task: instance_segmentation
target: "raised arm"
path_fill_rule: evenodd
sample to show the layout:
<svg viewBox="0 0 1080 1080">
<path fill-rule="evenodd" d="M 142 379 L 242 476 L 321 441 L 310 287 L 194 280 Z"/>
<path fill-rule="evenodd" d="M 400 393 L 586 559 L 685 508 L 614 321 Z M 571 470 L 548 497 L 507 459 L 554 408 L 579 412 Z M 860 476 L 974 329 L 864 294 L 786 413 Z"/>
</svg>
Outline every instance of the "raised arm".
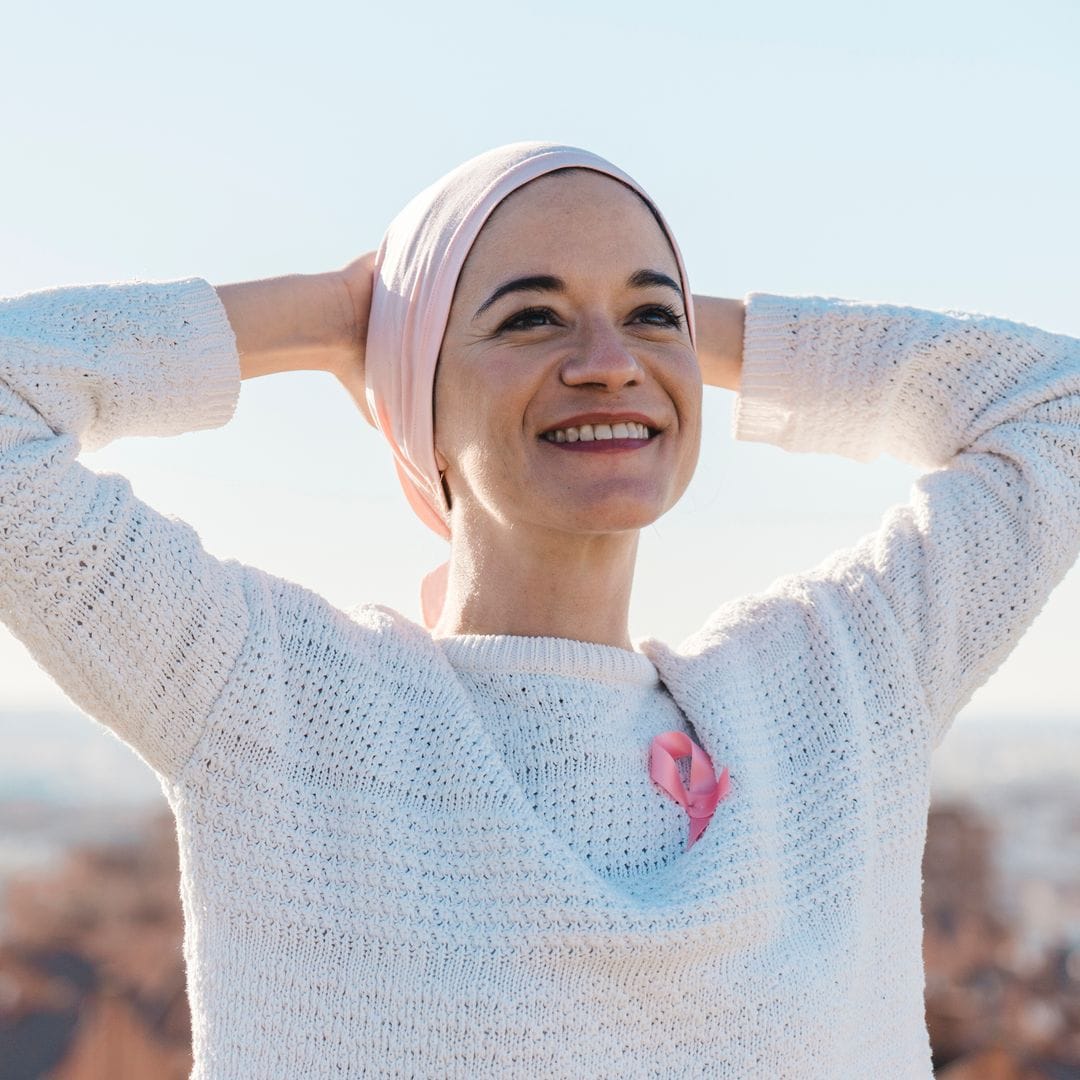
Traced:
<svg viewBox="0 0 1080 1080">
<path fill-rule="evenodd" d="M 737 439 L 768 442 L 790 451 L 834 453 L 867 463 L 883 452 L 928 470 L 914 482 L 909 503 L 888 510 L 878 530 L 804 574 L 778 580 L 773 591 L 787 596 L 828 594 L 814 617 L 830 620 L 836 658 L 882 656 L 904 656 L 922 692 L 931 745 L 936 746 L 961 708 L 1006 658 L 1080 554 L 1080 340 L 992 316 L 830 298 L 752 293 L 747 296 L 743 360 L 733 422 Z"/>
<path fill-rule="evenodd" d="M 0 618 L 77 705 L 113 729 L 163 775 L 181 766 L 238 656 L 247 633 L 248 615 L 240 565 L 210 558 L 190 525 L 161 515 L 135 497 L 123 476 L 95 473 L 76 460 L 81 450 L 99 448 L 124 435 L 169 435 L 219 426 L 232 417 L 240 385 L 234 337 L 218 297 L 204 280 L 192 279 L 167 283 L 72 286 L 25 294 L 0 301 Z"/>
</svg>

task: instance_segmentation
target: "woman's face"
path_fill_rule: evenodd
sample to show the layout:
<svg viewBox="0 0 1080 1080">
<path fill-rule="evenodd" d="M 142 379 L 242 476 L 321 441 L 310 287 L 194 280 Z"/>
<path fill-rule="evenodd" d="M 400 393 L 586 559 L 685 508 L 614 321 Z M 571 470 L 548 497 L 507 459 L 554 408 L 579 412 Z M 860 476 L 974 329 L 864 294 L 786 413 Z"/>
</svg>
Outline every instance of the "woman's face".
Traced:
<svg viewBox="0 0 1080 1080">
<path fill-rule="evenodd" d="M 699 454 L 702 378 L 687 328 L 677 264 L 663 231 L 641 199 L 625 185 L 600 173 L 580 169 L 538 178 L 509 195 L 489 217 L 470 252 L 458 282 L 435 376 L 435 454 L 451 493 L 454 530 L 496 526 L 594 534 L 642 528 L 657 519 L 679 499 L 691 479 Z M 642 438 L 637 423 L 647 425 L 648 438 Z"/>
</svg>

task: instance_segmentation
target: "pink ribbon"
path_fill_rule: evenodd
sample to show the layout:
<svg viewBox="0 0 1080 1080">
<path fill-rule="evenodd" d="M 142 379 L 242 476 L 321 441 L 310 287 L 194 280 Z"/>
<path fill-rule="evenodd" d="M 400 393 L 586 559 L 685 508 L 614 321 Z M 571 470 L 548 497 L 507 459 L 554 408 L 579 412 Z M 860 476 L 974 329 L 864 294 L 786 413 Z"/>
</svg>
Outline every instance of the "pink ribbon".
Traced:
<svg viewBox="0 0 1080 1080">
<path fill-rule="evenodd" d="M 729 787 L 729 772 L 726 765 L 718 779 L 708 754 L 684 732 L 673 730 L 656 735 L 650 745 L 649 773 L 652 780 L 685 809 L 690 819 L 688 850 L 701 835 L 711 819 L 718 803 L 727 794 Z M 691 758 L 689 792 L 683 783 L 675 761 L 690 754 Z"/>
</svg>

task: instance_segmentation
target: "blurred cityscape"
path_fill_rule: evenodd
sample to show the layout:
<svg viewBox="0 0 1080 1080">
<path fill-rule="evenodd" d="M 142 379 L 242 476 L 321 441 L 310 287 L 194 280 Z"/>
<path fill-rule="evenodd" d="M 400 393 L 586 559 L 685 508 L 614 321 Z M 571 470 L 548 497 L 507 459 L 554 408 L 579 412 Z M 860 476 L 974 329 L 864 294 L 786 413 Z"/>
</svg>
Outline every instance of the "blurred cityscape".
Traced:
<svg viewBox="0 0 1080 1080">
<path fill-rule="evenodd" d="M 0 718 L 0 737 L 8 751 L 0 768 L 0 1080 L 168 1080 L 187 1077 L 191 1068 L 190 1033 L 182 957 L 176 846 L 172 820 L 152 776 L 125 747 L 84 718 L 49 716 Z M 1080 717 L 1055 721 L 959 720 L 935 756 L 934 786 L 923 871 L 927 1019 L 937 1080 L 1080 1080 Z M 81 738 L 87 753 L 72 753 Z"/>
</svg>

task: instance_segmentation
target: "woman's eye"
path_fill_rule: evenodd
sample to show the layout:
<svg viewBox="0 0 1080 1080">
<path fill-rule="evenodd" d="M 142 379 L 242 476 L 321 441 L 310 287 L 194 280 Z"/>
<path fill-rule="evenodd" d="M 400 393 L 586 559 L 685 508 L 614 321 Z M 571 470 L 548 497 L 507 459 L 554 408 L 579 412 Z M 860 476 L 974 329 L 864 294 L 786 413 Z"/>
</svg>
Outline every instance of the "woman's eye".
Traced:
<svg viewBox="0 0 1080 1080">
<path fill-rule="evenodd" d="M 553 312 L 546 308 L 530 308 L 519 312 L 505 321 L 500 327 L 499 331 L 526 329 L 546 325 L 547 321 L 554 318 Z"/>
<path fill-rule="evenodd" d="M 661 325 L 677 327 L 681 327 L 683 316 L 668 305 L 653 305 L 638 312 L 636 317 L 651 321 L 653 325 Z"/>
<path fill-rule="evenodd" d="M 497 332 L 523 330 L 551 325 L 558 321 L 554 312 L 548 308 L 529 308 L 516 313 L 501 324 Z M 667 305 L 652 305 L 639 310 L 632 318 L 638 320 L 643 320 L 652 326 L 681 327 L 683 316 L 673 308 Z"/>
</svg>

